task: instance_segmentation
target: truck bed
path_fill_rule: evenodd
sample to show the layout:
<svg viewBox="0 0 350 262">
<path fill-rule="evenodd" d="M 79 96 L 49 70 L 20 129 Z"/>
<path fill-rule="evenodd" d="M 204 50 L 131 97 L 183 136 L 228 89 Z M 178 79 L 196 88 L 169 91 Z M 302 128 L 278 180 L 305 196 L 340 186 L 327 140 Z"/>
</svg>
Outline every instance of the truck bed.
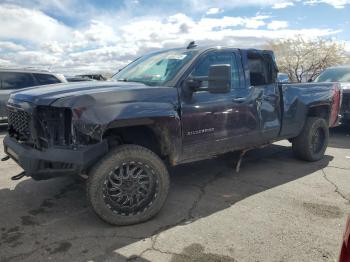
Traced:
<svg viewBox="0 0 350 262">
<path fill-rule="evenodd" d="M 313 113 L 311 108 L 323 106 L 324 110 L 332 110 L 329 107 L 330 102 L 332 102 L 335 92 L 340 89 L 340 85 L 336 83 L 301 83 L 299 84 L 283 84 L 279 86 L 282 99 L 281 98 L 282 114 L 282 125 L 280 133 L 280 136 L 285 137 L 292 137 L 298 135 L 303 127 L 306 117 Z M 334 126 L 336 121 L 333 119 L 329 119 L 329 125 Z"/>
</svg>

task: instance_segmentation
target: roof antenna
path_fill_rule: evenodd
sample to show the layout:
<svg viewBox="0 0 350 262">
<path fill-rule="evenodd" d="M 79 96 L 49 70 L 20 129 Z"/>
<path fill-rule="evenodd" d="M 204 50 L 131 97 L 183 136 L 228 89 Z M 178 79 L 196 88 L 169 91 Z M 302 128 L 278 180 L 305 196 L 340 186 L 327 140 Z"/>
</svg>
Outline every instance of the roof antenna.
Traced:
<svg viewBox="0 0 350 262">
<path fill-rule="evenodd" d="M 192 41 L 188 44 L 187 49 L 189 49 L 193 48 L 197 46 L 195 43 L 195 41 Z"/>
</svg>

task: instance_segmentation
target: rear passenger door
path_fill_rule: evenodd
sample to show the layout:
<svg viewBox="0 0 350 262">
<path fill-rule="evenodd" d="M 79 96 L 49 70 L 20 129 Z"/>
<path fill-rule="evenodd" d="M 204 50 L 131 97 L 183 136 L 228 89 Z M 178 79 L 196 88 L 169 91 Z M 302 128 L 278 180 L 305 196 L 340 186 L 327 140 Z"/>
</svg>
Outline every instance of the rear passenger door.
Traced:
<svg viewBox="0 0 350 262">
<path fill-rule="evenodd" d="M 256 105 L 259 118 L 259 123 L 261 135 L 261 142 L 267 142 L 276 138 L 279 134 L 281 126 L 281 117 L 280 98 L 277 80 L 277 70 L 273 58 L 273 54 L 267 51 L 251 51 L 248 54 L 248 65 L 251 87 L 254 91 L 256 99 Z"/>
<path fill-rule="evenodd" d="M 6 116 L 6 105 L 9 98 L 11 92 L 15 91 L 22 88 L 34 86 L 35 85 L 35 81 L 30 73 L 18 72 L 0 72 L 0 120 L 4 119 Z"/>
</svg>

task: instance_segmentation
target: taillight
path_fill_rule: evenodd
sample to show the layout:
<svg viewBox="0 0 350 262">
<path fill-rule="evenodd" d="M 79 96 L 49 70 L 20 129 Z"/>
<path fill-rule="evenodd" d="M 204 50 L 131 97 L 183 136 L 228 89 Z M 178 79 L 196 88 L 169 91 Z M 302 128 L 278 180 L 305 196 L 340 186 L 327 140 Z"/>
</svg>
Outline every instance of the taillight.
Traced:
<svg viewBox="0 0 350 262">
<path fill-rule="evenodd" d="M 339 115 L 341 103 L 341 97 L 342 95 L 340 86 L 337 82 L 336 84 L 334 84 L 332 88 L 333 92 L 333 100 L 331 110 L 331 112 L 329 124 L 330 127 L 334 127 L 334 126 L 338 125 Z"/>
</svg>

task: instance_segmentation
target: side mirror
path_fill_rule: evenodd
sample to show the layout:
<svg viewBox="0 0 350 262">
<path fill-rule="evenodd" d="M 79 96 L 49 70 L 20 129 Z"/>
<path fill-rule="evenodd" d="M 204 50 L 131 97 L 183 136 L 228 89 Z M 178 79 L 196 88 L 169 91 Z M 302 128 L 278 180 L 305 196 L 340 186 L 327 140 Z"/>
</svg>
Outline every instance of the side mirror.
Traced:
<svg viewBox="0 0 350 262">
<path fill-rule="evenodd" d="M 223 65 L 214 65 L 210 66 L 209 70 L 208 79 L 208 91 L 211 93 L 226 93 L 230 92 L 231 88 L 231 66 L 226 64 L 221 64 Z"/>
<path fill-rule="evenodd" d="M 206 91 L 212 93 L 226 93 L 230 92 L 231 88 L 231 66 L 224 64 L 222 65 L 213 65 L 209 67 L 209 71 L 208 76 L 191 77 L 187 79 L 186 84 L 189 89 L 193 92 L 202 91 Z M 202 82 L 208 82 L 208 87 L 202 87 Z"/>
</svg>

